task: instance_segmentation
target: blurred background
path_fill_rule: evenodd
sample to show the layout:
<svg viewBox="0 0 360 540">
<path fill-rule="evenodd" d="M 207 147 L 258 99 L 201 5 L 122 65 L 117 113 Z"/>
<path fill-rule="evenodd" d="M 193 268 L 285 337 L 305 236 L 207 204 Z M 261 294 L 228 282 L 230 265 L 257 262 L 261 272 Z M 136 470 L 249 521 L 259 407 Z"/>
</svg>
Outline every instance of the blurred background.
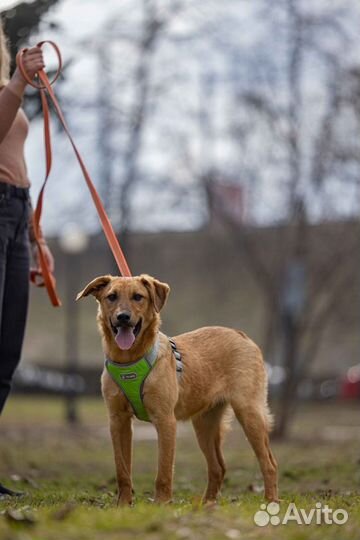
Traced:
<svg viewBox="0 0 360 540">
<path fill-rule="evenodd" d="M 0 8 L 14 56 L 18 48 L 47 38 L 55 41 L 63 52 L 64 68 L 55 90 L 70 128 L 110 216 L 134 274 L 146 272 L 171 285 L 171 295 L 162 316 L 164 333 L 173 335 L 204 325 L 218 324 L 242 329 L 262 347 L 269 371 L 270 387 L 276 413 L 275 435 L 286 437 L 298 402 L 360 400 L 360 33 L 360 4 L 354 0 L 275 0 L 121 0 L 40 0 L 21 2 L 0 0 Z M 56 258 L 56 276 L 65 307 L 53 310 L 43 289 L 33 289 L 23 361 L 16 378 L 15 392 L 64 394 L 68 421 L 79 421 L 76 396 L 98 394 L 103 358 L 95 321 L 96 305 L 92 299 L 75 304 L 75 295 L 89 280 L 104 273 L 118 273 L 100 228 L 97 216 L 71 146 L 53 115 L 54 166 L 46 196 L 42 225 Z M 45 176 L 41 110 L 38 92 L 29 88 L 24 105 L 32 123 L 26 153 L 34 201 Z M 44 50 L 49 72 L 56 67 L 52 51 Z"/>
</svg>

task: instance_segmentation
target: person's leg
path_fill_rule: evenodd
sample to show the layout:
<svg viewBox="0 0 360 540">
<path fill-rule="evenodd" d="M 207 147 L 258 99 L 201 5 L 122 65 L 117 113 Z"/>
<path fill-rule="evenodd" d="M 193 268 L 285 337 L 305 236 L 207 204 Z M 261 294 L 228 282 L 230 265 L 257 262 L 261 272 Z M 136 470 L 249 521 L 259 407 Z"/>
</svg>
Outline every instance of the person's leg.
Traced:
<svg viewBox="0 0 360 540">
<path fill-rule="evenodd" d="M 8 202 L 0 208 L 0 338 L 0 416 L 11 388 L 11 380 L 20 358 L 24 334 L 28 301 L 29 265 L 29 251 L 28 246 L 26 201 L 18 200 Z M 21 496 L 22 493 L 15 492 L 7 488 L 0 483 L 0 498 L 4 496 Z"/>
<path fill-rule="evenodd" d="M 0 202 L 0 336 L 1 334 L 2 322 L 4 306 L 4 295 L 6 276 L 7 263 L 8 245 L 8 228 L 9 230 L 8 222 L 5 210 L 5 204 L 9 204 L 2 199 Z M 0 405 L 0 415 L 6 398 L 6 392 L 0 376 Z M 0 342 L 0 371 L 5 360 L 1 350 L 1 339 Z"/>
<path fill-rule="evenodd" d="M 1 241 L 0 270 L 0 300 L 1 304 L 0 315 L 0 416 L 10 391 L 12 378 L 20 359 L 25 329 L 28 304 L 29 284 L 29 252 L 27 226 L 27 202 L 19 199 L 11 201 L 13 211 L 5 230 L 5 242 Z M 0 221 L 0 232 L 3 228 Z"/>
<path fill-rule="evenodd" d="M 3 304 L 4 291 L 6 271 L 7 240 L 7 227 L 3 219 L 0 223 L 0 329 L 1 327 Z M 8 493 L 7 488 L 0 483 L 0 497 L 7 495 L 12 495 L 12 493 Z M 3 205 L 3 201 L 0 201 L 0 212 Z M 0 357 L 0 366 L 1 364 L 1 355 Z"/>
</svg>

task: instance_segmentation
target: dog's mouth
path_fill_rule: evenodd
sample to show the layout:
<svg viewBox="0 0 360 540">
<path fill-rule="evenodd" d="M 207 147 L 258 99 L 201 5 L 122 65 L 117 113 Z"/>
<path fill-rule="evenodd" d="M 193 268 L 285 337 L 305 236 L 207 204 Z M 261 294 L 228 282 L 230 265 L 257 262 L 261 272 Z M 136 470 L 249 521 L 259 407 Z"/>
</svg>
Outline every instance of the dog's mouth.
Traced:
<svg viewBox="0 0 360 540">
<path fill-rule="evenodd" d="M 128 324 L 122 324 L 115 326 L 111 323 L 111 326 L 114 334 L 115 340 L 119 348 L 123 350 L 129 350 L 132 346 L 141 329 L 142 325 L 142 320 L 141 318 L 135 326 Z"/>
</svg>

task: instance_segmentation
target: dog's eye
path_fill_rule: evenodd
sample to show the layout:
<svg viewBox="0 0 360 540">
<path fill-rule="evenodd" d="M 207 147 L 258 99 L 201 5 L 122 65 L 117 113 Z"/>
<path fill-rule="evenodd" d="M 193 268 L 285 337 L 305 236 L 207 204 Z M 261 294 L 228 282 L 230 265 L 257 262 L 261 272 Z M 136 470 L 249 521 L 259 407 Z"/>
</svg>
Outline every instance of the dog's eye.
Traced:
<svg viewBox="0 0 360 540">
<path fill-rule="evenodd" d="M 117 295 L 116 293 L 112 293 L 108 295 L 107 298 L 110 302 L 112 302 L 116 300 L 117 299 Z"/>
<path fill-rule="evenodd" d="M 143 296 L 141 294 L 135 293 L 133 296 L 133 300 L 135 301 L 139 301 L 143 299 Z"/>
</svg>

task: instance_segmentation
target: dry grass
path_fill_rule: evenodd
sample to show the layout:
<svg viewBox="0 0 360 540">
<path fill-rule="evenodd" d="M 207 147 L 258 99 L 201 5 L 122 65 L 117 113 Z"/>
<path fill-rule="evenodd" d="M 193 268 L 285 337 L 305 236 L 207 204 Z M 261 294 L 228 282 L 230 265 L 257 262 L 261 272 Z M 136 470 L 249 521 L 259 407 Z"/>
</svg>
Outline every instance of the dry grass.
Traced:
<svg viewBox="0 0 360 540">
<path fill-rule="evenodd" d="M 238 427 L 231 432 L 226 445 L 227 475 L 220 504 L 213 508 L 200 508 L 200 497 L 206 481 L 205 466 L 189 425 L 179 425 L 174 504 L 161 508 L 151 503 L 156 462 L 156 443 L 153 427 L 139 422 L 135 427 L 134 479 L 136 492 L 135 508 L 118 509 L 115 505 L 115 482 L 111 447 L 107 431 L 105 411 L 100 400 L 84 400 L 81 404 L 82 427 L 74 429 L 63 424 L 63 404 L 61 400 L 12 398 L 1 423 L 0 434 L 0 477 L 16 488 L 26 490 L 27 496 L 17 501 L 0 501 L 0 540 L 62 540 L 130 538 L 163 539 L 223 539 L 276 537 L 280 539 L 357 539 L 360 522 L 360 486 L 358 409 L 354 406 L 326 405 L 302 409 L 294 426 L 292 441 L 273 444 L 280 466 L 281 514 L 293 500 L 297 506 L 309 510 L 318 502 L 337 508 L 344 508 L 350 513 L 347 525 L 288 525 L 257 527 L 252 518 L 263 502 L 261 478 L 252 452 Z"/>
</svg>

